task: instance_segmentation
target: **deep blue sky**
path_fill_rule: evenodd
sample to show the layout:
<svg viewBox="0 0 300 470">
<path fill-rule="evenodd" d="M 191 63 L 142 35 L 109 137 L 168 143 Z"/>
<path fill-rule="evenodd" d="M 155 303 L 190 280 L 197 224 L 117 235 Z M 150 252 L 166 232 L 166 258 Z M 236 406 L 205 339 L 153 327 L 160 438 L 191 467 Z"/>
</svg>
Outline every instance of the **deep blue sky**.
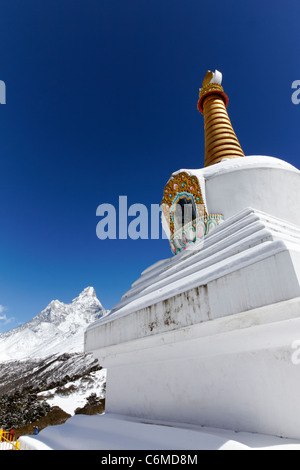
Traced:
<svg viewBox="0 0 300 470">
<path fill-rule="evenodd" d="M 105 308 L 112 308 L 145 268 L 160 259 L 172 256 L 167 240 L 99 240 L 96 236 L 96 209 L 102 202 L 117 205 L 119 195 L 127 195 L 129 203 L 160 204 L 164 186 L 172 172 L 181 168 L 199 168 L 203 166 L 204 145 L 203 117 L 197 110 L 198 91 L 207 69 L 219 69 L 223 74 L 223 86 L 230 98 L 228 112 L 245 154 L 273 155 L 300 167 L 299 137 L 300 107 L 291 102 L 291 83 L 300 78 L 299 31 L 300 3 L 296 0 L 207 1 L 187 0 L 0 0 L 0 78 L 7 86 L 7 105 L 0 105 L 0 221 L 0 304 L 6 308 L 0 315 L 15 319 L 8 324 L 0 320 L 0 333 L 36 316 L 54 298 L 68 303 L 87 286 L 92 285 Z"/>
</svg>

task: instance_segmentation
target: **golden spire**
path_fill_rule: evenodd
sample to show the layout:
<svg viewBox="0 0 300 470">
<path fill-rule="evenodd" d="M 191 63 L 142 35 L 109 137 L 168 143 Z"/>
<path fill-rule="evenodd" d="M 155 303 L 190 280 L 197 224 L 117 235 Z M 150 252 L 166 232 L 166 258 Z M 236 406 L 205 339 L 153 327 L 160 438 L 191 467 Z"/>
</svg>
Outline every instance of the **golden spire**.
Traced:
<svg viewBox="0 0 300 470">
<path fill-rule="evenodd" d="M 198 109 L 204 116 L 205 144 L 205 156 L 204 167 L 212 165 L 219 162 L 224 158 L 229 159 L 243 157 L 244 154 L 234 131 L 226 109 L 229 100 L 221 85 L 222 79 L 222 74 L 217 70 L 214 72 L 208 71 L 203 81 L 203 88 L 201 88 L 199 94 Z"/>
</svg>

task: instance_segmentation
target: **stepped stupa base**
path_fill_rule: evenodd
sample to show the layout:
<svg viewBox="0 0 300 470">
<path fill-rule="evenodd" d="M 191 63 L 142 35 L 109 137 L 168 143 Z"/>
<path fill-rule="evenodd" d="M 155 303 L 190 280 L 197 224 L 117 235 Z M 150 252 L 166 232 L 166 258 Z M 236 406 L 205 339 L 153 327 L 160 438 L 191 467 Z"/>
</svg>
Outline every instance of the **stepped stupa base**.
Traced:
<svg viewBox="0 0 300 470">
<path fill-rule="evenodd" d="M 171 421 L 300 439 L 298 420 L 300 413 L 300 367 L 295 360 L 295 342 L 300 339 L 300 260 L 299 229 L 290 223 L 249 208 L 223 222 L 200 243 L 169 260 L 162 261 L 147 269 L 110 315 L 91 325 L 86 332 L 85 351 L 92 351 L 102 366 L 107 368 L 107 389 L 106 412 L 148 419 Z"/>
</svg>

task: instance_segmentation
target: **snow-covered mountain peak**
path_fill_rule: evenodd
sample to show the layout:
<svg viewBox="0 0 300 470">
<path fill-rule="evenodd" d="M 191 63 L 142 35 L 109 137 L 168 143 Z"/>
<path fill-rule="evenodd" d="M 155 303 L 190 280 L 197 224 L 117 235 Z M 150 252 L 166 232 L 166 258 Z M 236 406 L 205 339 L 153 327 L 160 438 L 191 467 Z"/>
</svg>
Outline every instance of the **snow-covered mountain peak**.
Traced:
<svg viewBox="0 0 300 470">
<path fill-rule="evenodd" d="M 52 354 L 83 352 L 84 348 L 84 332 L 88 325 L 92 323 L 108 313 L 103 307 L 97 297 L 93 287 L 87 287 L 70 303 L 64 303 L 58 300 L 51 301 L 49 305 L 30 321 L 6 333 L 0 334 L 0 362 L 11 360 L 21 360 L 29 358 L 39 358 L 48 356 Z"/>
<path fill-rule="evenodd" d="M 51 307 L 56 308 L 63 305 L 63 302 L 62 302 L 58 300 L 52 300 L 49 304 L 48 306 Z"/>
<path fill-rule="evenodd" d="M 77 298 L 73 299 L 73 301 L 81 298 L 92 297 L 96 297 L 96 293 L 94 288 L 90 286 L 88 287 L 87 287 L 81 292 Z"/>
<path fill-rule="evenodd" d="M 86 287 L 79 295 L 79 296 L 72 300 L 72 303 L 90 305 L 94 306 L 98 305 L 99 308 L 103 309 L 103 307 L 98 299 L 96 295 L 95 289 L 92 287 Z"/>
</svg>

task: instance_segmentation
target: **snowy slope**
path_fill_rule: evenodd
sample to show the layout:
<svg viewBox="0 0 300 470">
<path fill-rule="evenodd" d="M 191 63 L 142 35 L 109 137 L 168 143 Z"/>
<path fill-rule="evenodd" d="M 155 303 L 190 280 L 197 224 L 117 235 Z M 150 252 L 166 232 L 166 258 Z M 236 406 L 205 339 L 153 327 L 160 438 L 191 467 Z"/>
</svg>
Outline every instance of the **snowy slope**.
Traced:
<svg viewBox="0 0 300 470">
<path fill-rule="evenodd" d="M 6 361 L 42 358 L 57 354 L 83 352 L 84 342 L 84 332 L 88 325 L 106 315 L 110 311 L 105 310 L 97 298 L 93 287 L 87 287 L 71 303 L 67 304 L 54 299 L 46 308 L 30 321 L 10 331 L 0 335 L 0 363 Z"/>
<path fill-rule="evenodd" d="M 55 388 L 39 393 L 38 396 L 46 400 L 50 406 L 57 406 L 70 415 L 74 415 L 76 409 L 84 407 L 87 397 L 94 393 L 98 396 L 105 397 L 106 369 L 102 369 L 100 370 L 94 371 L 89 374 L 69 382 L 62 388 L 55 387 Z"/>
<path fill-rule="evenodd" d="M 60 355 L 54 355 L 38 359 L 30 359 L 19 361 L 6 361 L 0 364 L 0 395 L 12 393 L 25 387 L 28 389 L 37 389 L 47 391 L 58 385 L 61 387 L 62 385 L 75 380 L 80 377 L 88 376 L 91 372 L 99 369 L 100 367 L 97 360 L 91 354 L 77 353 L 70 354 L 66 353 Z"/>
</svg>

